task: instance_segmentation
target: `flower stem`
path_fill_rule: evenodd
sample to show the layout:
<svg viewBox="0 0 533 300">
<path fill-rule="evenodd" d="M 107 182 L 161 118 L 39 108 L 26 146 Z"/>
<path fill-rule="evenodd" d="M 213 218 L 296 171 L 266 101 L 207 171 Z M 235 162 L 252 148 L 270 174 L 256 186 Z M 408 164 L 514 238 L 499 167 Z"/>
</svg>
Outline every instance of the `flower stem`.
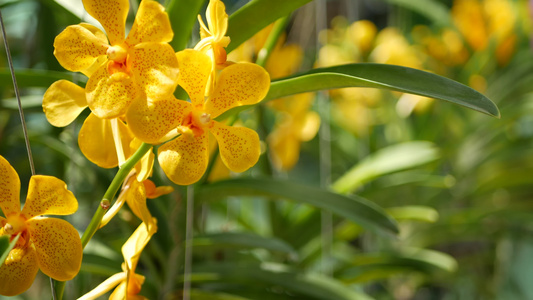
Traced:
<svg viewBox="0 0 533 300">
<path fill-rule="evenodd" d="M 285 29 L 290 19 L 290 15 L 279 19 L 275 22 L 273 27 L 263 47 L 259 52 L 256 60 L 256 64 L 261 65 L 259 66 L 265 67 L 266 63 L 276 44 L 279 38 Z"/>
<path fill-rule="evenodd" d="M 103 197 L 98 208 L 92 218 L 87 228 L 81 238 L 82 248 L 84 248 L 98 229 L 101 221 L 106 212 L 111 205 L 111 201 L 113 200 L 121 185 L 131 170 L 144 155 L 152 148 L 151 144 L 143 143 L 137 150 L 121 167 L 118 171 Z M 61 300 L 64 292 L 65 285 L 65 281 L 57 281 L 55 286 L 57 299 Z"/>
</svg>

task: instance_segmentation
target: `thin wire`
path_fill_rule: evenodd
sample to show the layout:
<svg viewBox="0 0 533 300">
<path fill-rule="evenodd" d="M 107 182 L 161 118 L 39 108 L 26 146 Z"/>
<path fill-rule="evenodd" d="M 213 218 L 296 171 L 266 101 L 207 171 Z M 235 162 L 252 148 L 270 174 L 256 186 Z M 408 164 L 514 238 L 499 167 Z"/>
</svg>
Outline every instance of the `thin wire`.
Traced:
<svg viewBox="0 0 533 300">
<path fill-rule="evenodd" d="M 10 70 L 14 88 L 15 93 L 18 103 L 19 113 L 22 125 L 29 161 L 32 176 L 35 175 L 35 170 L 28 134 L 25 120 L 20 97 L 19 92 L 18 85 L 16 80 L 15 73 L 7 39 L 5 28 L 2 15 L 0 10 L 0 22 L 4 43 L 5 48 Z"/>
<path fill-rule="evenodd" d="M 190 281 L 192 261 L 192 249 L 193 225 L 194 203 L 194 186 L 190 184 L 187 188 L 186 218 L 186 225 L 185 248 L 184 279 L 183 300 L 190 300 L 191 281 Z"/>
<path fill-rule="evenodd" d="M 327 92 L 320 92 L 318 99 L 318 104 L 321 120 L 321 125 L 319 129 L 319 140 L 320 182 L 322 188 L 328 188 L 331 182 L 331 143 L 330 120 L 330 107 L 329 98 Z M 332 269 L 329 262 L 333 240 L 333 226 L 332 213 L 329 211 L 321 211 L 321 246 L 322 250 L 321 261 L 322 271 L 325 276 L 332 276 Z M 316 38 L 317 55 L 320 44 L 318 40 L 318 35 L 320 31 L 326 29 L 327 25 L 327 6 L 325 0 L 320 0 L 315 2 L 316 32 Z"/>
<path fill-rule="evenodd" d="M 6 33 L 2 15 L 1 10 L 0 11 L 0 22 L 5 49 L 8 62 L 13 83 L 14 90 L 18 105 L 19 114 L 23 131 L 29 162 L 32 176 L 36 175 L 35 174 L 35 168 L 32 155 L 31 148 L 26 125 L 24 114 L 21 102 L 19 91 L 12 59 Z M 54 280 L 50 277 L 51 292 L 53 300 L 56 300 L 56 296 L 54 284 Z"/>
</svg>

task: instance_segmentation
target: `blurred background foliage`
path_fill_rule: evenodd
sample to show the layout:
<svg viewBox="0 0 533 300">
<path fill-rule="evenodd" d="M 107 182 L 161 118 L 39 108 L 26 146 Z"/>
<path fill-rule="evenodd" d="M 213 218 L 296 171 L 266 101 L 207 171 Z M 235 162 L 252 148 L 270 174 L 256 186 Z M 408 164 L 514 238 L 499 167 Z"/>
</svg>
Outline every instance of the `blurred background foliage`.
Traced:
<svg viewBox="0 0 533 300">
<path fill-rule="evenodd" d="M 287 188 L 278 194 L 239 195 L 225 194 L 216 181 L 230 174 L 215 165 L 210 182 L 196 193 L 191 299 L 533 299 L 533 287 L 528 281 L 533 275 L 533 202 L 533 115 L 533 64 L 529 2 L 524 0 L 331 0 L 313 1 L 294 12 L 265 67 L 275 79 L 318 67 L 363 62 L 394 64 L 425 70 L 457 80 L 483 93 L 499 106 L 502 117 L 497 119 L 450 104 L 418 96 L 373 89 L 353 88 L 293 96 L 298 100 L 279 99 L 240 113 L 238 122 L 258 130 L 265 144 L 265 156 L 243 178 L 270 178 Z M 53 38 L 67 26 L 83 20 L 91 22 L 79 0 L 0 0 L 14 63 L 20 75 L 30 69 L 43 73 L 39 77 L 23 76 L 19 79 L 37 173 L 57 176 L 65 180 L 80 202 L 80 211 L 66 219 L 83 232 L 116 170 L 102 170 L 85 159 L 76 145 L 82 117 L 66 128 L 55 128 L 48 123 L 41 109 L 42 94 L 55 79 L 65 77 L 83 84 L 81 75 L 64 73 L 53 55 Z M 137 271 L 147 277 L 142 294 L 151 299 L 180 299 L 183 280 L 185 221 L 185 188 L 179 186 L 173 194 L 148 202 L 160 228 L 143 253 Z M 70 300 L 90 290 L 107 277 L 120 271 L 120 248 L 139 223 L 125 207 L 117 220 L 97 233 L 86 249 L 81 274 L 67 285 L 65 297 Z M 14 95 L 3 49 L 0 58 L 0 153 L 15 167 L 23 183 L 29 181 L 30 173 Z M 335 213 L 335 199 L 311 193 L 319 186 L 343 195 L 358 195 L 381 207 L 398 222 L 399 233 L 384 233 Z M 231 53 L 229 59 L 255 61 L 272 27 L 268 27 Z M 48 278 L 41 274 L 30 290 L 17 299 L 43 299 L 50 296 Z M 303 183 L 311 192 L 285 201 L 282 196 Z M 248 0 L 224 1 L 230 15 Z M 154 180 L 158 185 L 169 184 L 156 165 Z M 239 186 L 258 191 L 262 188 L 243 179 Z M 198 39 L 196 26 L 189 47 Z"/>
</svg>

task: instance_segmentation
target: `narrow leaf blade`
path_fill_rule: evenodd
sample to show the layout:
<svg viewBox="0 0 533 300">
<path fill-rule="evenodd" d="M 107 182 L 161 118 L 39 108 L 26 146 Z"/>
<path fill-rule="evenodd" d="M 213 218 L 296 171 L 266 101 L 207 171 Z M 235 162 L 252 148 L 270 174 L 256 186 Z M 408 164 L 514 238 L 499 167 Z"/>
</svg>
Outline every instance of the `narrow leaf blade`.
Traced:
<svg viewBox="0 0 533 300">
<path fill-rule="evenodd" d="M 387 215 L 383 209 L 377 205 L 363 198 L 356 196 L 348 196 L 342 195 L 312 186 L 303 185 L 291 182 L 268 179 L 239 178 L 216 182 L 200 188 L 196 195 L 197 201 L 210 201 L 222 199 L 228 196 L 264 196 L 276 199 L 287 199 L 302 203 L 308 204 L 334 213 L 358 224 L 367 229 L 380 233 L 397 233 L 398 229 L 395 221 Z"/>
<path fill-rule="evenodd" d="M 469 87 L 453 80 L 438 75 L 415 69 L 393 65 L 366 63 L 350 64 L 325 68 L 314 69 L 305 73 L 273 81 L 269 91 L 264 101 L 272 100 L 299 93 L 347 87 L 366 87 L 384 89 L 420 95 L 450 102 L 459 105 L 496 117 L 500 117 L 500 113 L 496 105 L 489 99 L 480 93 Z"/>
</svg>

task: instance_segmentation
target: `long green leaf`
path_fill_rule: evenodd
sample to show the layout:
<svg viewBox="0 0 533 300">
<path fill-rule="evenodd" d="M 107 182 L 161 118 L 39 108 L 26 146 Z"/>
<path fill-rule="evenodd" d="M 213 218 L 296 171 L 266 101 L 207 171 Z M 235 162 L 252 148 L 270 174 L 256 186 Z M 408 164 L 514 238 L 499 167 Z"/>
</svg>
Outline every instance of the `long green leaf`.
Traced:
<svg viewBox="0 0 533 300">
<path fill-rule="evenodd" d="M 212 263 L 204 266 L 198 265 L 193 266 L 192 281 L 195 283 L 206 281 L 239 282 L 248 281 L 252 283 L 264 283 L 279 286 L 289 291 L 297 293 L 307 297 L 303 299 L 327 299 L 338 300 L 342 299 L 359 300 L 367 300 L 371 298 L 365 294 L 358 292 L 354 289 L 348 287 L 335 279 L 316 274 L 305 274 L 300 271 L 293 270 L 285 265 L 270 263 L 264 263 L 259 266 L 250 264 L 244 264 L 226 263 L 214 264 Z"/>
<path fill-rule="evenodd" d="M 293 253 L 294 249 L 290 245 L 283 241 L 275 238 L 268 238 L 249 233 L 229 232 L 224 232 L 222 233 L 214 233 L 195 236 L 192 242 L 194 247 L 205 246 L 212 248 L 221 247 L 233 247 L 256 248 L 261 248 L 274 251 L 289 253 Z"/>
<path fill-rule="evenodd" d="M 385 0 L 390 3 L 416 12 L 432 21 L 436 24 L 441 26 L 450 25 L 450 13 L 448 8 L 442 3 L 438 1 L 432 0 Z"/>
<path fill-rule="evenodd" d="M 21 235 L 17 235 L 10 243 L 8 236 L 1 236 L 0 239 L 0 267 L 3 265 L 9 253 L 15 246 L 20 236 Z"/>
<path fill-rule="evenodd" d="M 16 73 L 17 80 L 19 87 L 48 87 L 54 82 L 61 79 L 73 80 L 73 73 L 69 72 L 50 71 L 46 70 L 26 69 L 18 69 L 14 72 Z M 12 86 L 11 77 L 9 69 L 5 68 L 0 68 L 0 86 L 4 87 L 5 86 L 7 87 Z"/>
<path fill-rule="evenodd" d="M 450 102 L 499 118 L 500 113 L 496 105 L 489 99 L 480 93 L 467 86 L 447 78 L 438 75 L 415 69 L 393 65 L 366 63 L 350 64 L 332 67 L 314 69 L 305 73 L 273 81 L 269 91 L 264 101 L 276 99 L 290 95 L 313 91 L 350 87 L 365 87 L 385 89 L 420 95 Z"/>
<path fill-rule="evenodd" d="M 226 49 L 228 53 L 236 48 L 250 38 L 256 33 L 271 23 L 282 17 L 289 15 L 293 11 L 312 0 L 252 0 L 234 13 L 229 18 L 227 35 L 232 40 Z"/>
<path fill-rule="evenodd" d="M 387 213 L 397 220 L 412 220 L 425 222 L 429 223 L 433 223 L 437 221 L 439 217 L 438 211 L 433 208 L 425 206 L 415 205 L 411 205 L 409 206 L 405 206 L 388 208 L 386 209 Z"/>
<path fill-rule="evenodd" d="M 167 10 L 171 23 L 172 29 L 174 33 L 174 37 L 171 44 L 176 51 L 180 51 L 186 47 L 198 15 L 205 1 L 206 0 L 171 0 Z"/>
<path fill-rule="evenodd" d="M 355 196 L 345 196 L 312 186 L 302 185 L 297 183 L 267 179 L 240 178 L 216 182 L 199 188 L 199 190 L 196 194 L 196 198 L 199 202 L 204 201 L 210 201 L 222 199 L 228 196 L 264 196 L 276 199 L 276 198 L 287 199 L 311 205 L 334 213 L 359 224 L 364 228 L 381 233 L 397 233 L 398 229 L 394 220 L 387 215 L 381 207 L 365 199 Z"/>
<path fill-rule="evenodd" d="M 383 175 L 419 166 L 435 160 L 439 158 L 439 154 L 437 149 L 433 143 L 425 141 L 415 141 L 395 145 L 384 148 L 368 156 L 349 170 L 332 185 L 333 190 L 342 193 L 352 192 L 363 184 L 373 179 Z"/>
<path fill-rule="evenodd" d="M 406 248 L 397 253 L 375 253 L 358 255 L 352 263 L 352 267 L 349 267 L 339 272 L 338 277 L 351 282 L 363 282 L 376 279 L 389 277 L 395 275 L 399 272 L 403 273 L 407 270 L 417 271 L 431 274 L 441 272 L 447 272 L 451 273 L 457 271 L 457 261 L 452 257 L 445 253 L 426 249 L 410 248 Z"/>
</svg>

